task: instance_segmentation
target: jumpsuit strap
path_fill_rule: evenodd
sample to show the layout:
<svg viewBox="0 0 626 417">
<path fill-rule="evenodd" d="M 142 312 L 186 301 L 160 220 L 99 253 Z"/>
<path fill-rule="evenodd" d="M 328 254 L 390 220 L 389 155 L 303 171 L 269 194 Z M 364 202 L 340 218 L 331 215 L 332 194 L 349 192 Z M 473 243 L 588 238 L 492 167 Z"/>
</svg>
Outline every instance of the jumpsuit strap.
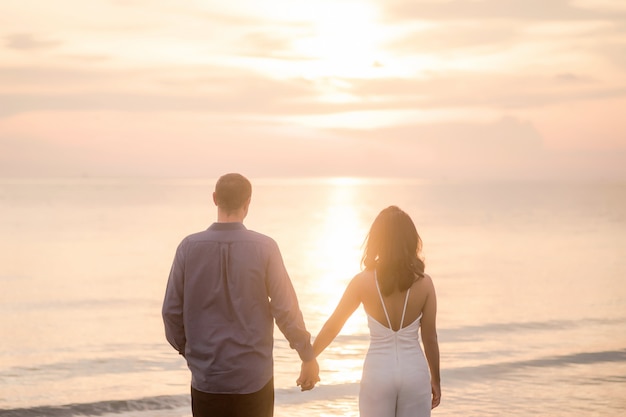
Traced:
<svg viewBox="0 0 626 417">
<path fill-rule="evenodd" d="M 374 275 L 376 286 L 381 303 L 388 323 L 389 328 L 392 329 L 389 317 L 379 286 L 377 278 L 376 270 L 375 269 L 374 274 Z"/>
<path fill-rule="evenodd" d="M 402 316 L 401 320 L 400 329 L 404 328 L 403 327 L 404 320 L 407 306 L 410 292 L 410 287 L 407 291 L 405 298 L 405 302 L 404 304 Z"/>
<path fill-rule="evenodd" d="M 387 310 L 380 290 L 379 285 L 377 278 L 376 271 L 374 271 L 374 275 L 376 286 L 378 293 L 387 321 L 389 328 L 393 330 Z M 408 303 L 409 296 L 410 292 L 410 287 L 407 291 L 405 298 L 400 326 L 401 330 L 403 327 L 406 310 Z"/>
</svg>

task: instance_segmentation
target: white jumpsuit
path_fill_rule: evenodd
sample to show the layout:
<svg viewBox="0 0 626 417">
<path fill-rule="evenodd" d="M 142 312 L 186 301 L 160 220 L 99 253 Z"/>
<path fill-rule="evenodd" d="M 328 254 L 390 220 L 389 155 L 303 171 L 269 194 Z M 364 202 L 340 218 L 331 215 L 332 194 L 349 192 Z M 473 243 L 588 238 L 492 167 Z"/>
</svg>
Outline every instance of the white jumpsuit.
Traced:
<svg viewBox="0 0 626 417">
<path fill-rule="evenodd" d="M 360 417 L 425 417 L 431 415 L 431 390 L 429 369 L 419 341 L 419 332 L 421 315 L 413 322 L 405 327 L 403 325 L 410 289 L 407 291 L 402 316 L 400 330 L 396 331 L 392 330 L 388 314 L 376 279 L 377 288 L 387 321 L 388 328 L 367 314 L 371 338 L 370 345 L 364 363 L 359 396 Z"/>
</svg>

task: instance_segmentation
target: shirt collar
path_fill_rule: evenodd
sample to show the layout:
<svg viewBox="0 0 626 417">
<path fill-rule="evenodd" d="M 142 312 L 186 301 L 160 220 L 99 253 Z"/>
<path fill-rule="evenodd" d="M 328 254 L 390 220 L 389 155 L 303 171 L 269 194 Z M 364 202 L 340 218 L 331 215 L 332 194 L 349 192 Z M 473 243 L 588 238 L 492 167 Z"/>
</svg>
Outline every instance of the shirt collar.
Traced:
<svg viewBox="0 0 626 417">
<path fill-rule="evenodd" d="M 208 230 L 219 231 L 228 231 L 243 230 L 247 230 L 243 223 L 239 222 L 214 222 L 208 229 Z"/>
</svg>

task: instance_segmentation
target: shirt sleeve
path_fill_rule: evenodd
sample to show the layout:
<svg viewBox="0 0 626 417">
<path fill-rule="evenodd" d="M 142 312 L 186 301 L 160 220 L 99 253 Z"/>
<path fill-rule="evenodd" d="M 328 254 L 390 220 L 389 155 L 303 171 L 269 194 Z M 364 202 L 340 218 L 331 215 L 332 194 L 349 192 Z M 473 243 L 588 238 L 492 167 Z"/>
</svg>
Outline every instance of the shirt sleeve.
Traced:
<svg viewBox="0 0 626 417">
<path fill-rule="evenodd" d="M 183 309 L 184 291 L 183 287 L 184 281 L 184 240 L 177 249 L 168 280 L 162 310 L 162 315 L 164 323 L 166 339 L 181 355 L 184 355 L 186 342 L 183 318 Z"/>
<path fill-rule="evenodd" d="M 312 346 L 310 342 L 311 337 L 305 326 L 302 313 L 299 306 L 296 294 L 283 262 L 282 256 L 276 243 L 272 241 L 271 249 L 267 270 L 267 283 L 270 300 L 270 306 L 272 314 L 278 327 L 288 341 L 291 348 L 296 350 L 303 361 L 308 361 L 315 358 Z"/>
</svg>

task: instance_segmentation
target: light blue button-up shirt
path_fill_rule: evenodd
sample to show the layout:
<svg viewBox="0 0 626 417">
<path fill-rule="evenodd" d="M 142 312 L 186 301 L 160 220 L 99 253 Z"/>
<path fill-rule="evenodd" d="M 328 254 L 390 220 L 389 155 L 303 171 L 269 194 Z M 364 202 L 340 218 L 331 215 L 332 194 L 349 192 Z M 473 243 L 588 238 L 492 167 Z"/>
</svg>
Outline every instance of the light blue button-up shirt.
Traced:
<svg viewBox="0 0 626 417">
<path fill-rule="evenodd" d="M 284 265 L 280 251 L 275 241 L 269 237 L 247 229 L 242 223 L 214 223 L 205 231 L 187 236 L 178 247 L 168 281 L 162 312 L 167 340 L 186 360 L 192 375 L 192 385 L 196 390 L 212 393 L 251 393 L 259 390 L 273 377 L 273 320 L 303 361 L 315 358 L 293 286 Z"/>
</svg>

